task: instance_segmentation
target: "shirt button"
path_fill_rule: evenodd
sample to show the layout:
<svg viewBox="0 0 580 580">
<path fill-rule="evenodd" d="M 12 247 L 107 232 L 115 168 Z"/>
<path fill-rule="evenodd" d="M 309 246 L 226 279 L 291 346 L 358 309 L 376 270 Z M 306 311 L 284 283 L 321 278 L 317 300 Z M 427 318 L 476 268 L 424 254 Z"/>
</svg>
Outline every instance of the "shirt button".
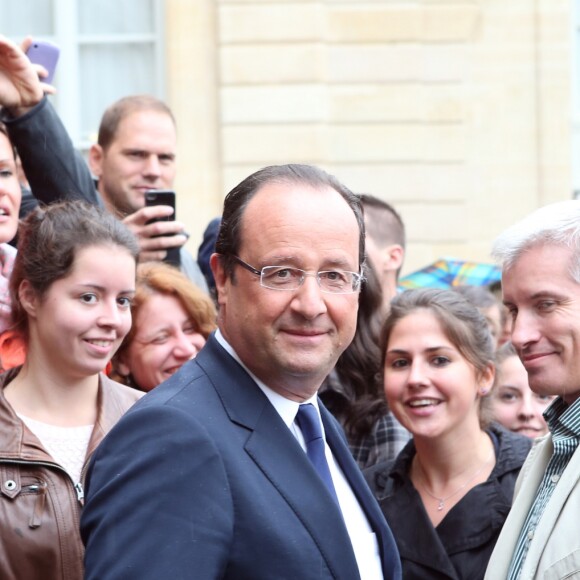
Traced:
<svg viewBox="0 0 580 580">
<path fill-rule="evenodd" d="M 527 537 L 528 541 L 531 541 L 533 539 L 534 535 L 534 531 L 532 530 L 528 532 Z"/>
<path fill-rule="evenodd" d="M 560 479 L 560 475 L 559 474 L 555 474 L 551 476 L 551 479 L 552 483 L 556 484 L 559 480 Z"/>
</svg>

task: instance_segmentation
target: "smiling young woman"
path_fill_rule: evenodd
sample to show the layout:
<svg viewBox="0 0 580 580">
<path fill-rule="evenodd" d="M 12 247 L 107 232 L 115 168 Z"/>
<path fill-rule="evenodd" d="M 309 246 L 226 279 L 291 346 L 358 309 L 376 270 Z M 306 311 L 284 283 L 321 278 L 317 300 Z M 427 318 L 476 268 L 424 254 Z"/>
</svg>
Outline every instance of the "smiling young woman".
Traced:
<svg viewBox="0 0 580 580">
<path fill-rule="evenodd" d="M 494 379 L 494 348 L 488 325 L 483 315 L 461 295 L 452 291 L 425 289 L 404 292 L 393 300 L 382 334 L 385 396 L 396 418 L 412 433 L 413 438 L 394 461 L 374 467 L 366 473 L 398 544 L 405 578 L 445 577 L 478 579 L 483 578 L 486 566 L 510 506 L 516 478 L 530 447 L 530 440 L 486 421 L 483 402 L 490 392 Z"/>
<path fill-rule="evenodd" d="M 139 397 L 140 393 L 110 380 L 102 373 L 131 326 L 130 306 L 135 287 L 135 271 L 138 246 L 135 238 L 121 222 L 96 208 L 76 202 L 49 206 L 29 215 L 19 230 L 19 247 L 10 281 L 12 328 L 26 343 L 26 357 L 23 364 L 0 376 L 0 576 L 4 579 L 81 578 L 83 574 L 83 549 L 78 527 L 83 495 L 84 471 L 90 456 L 104 436 L 122 415 Z"/>
<path fill-rule="evenodd" d="M 499 350 L 497 354 L 497 370 L 496 381 L 491 398 L 491 410 L 496 421 L 508 429 L 534 439 L 547 433 L 548 426 L 542 414 L 555 398 L 554 396 L 536 393 L 530 389 L 527 372 L 511 342 L 507 342 Z"/>
</svg>

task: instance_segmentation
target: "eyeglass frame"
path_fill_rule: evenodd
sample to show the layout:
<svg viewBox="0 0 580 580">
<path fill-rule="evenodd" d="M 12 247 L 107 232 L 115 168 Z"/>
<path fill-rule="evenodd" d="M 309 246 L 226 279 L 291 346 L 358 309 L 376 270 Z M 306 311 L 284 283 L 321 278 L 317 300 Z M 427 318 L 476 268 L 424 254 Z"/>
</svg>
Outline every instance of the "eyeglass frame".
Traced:
<svg viewBox="0 0 580 580">
<path fill-rule="evenodd" d="M 293 291 L 303 286 L 307 276 L 314 277 L 321 291 L 327 294 L 353 294 L 360 291 L 364 278 L 362 271 L 356 272 L 345 270 L 337 270 L 335 271 L 346 272 L 353 275 L 357 288 L 347 291 L 333 292 L 323 288 L 320 281 L 319 274 L 326 272 L 332 272 L 332 270 L 325 270 L 314 273 L 310 273 L 294 266 L 264 266 L 260 271 L 234 254 L 228 254 L 236 263 L 248 271 L 260 277 L 260 283 L 261 287 L 271 290 L 280 291 Z M 274 288 L 263 284 L 263 270 L 266 268 L 287 268 L 301 272 L 302 276 L 298 285 L 296 288 Z"/>
</svg>

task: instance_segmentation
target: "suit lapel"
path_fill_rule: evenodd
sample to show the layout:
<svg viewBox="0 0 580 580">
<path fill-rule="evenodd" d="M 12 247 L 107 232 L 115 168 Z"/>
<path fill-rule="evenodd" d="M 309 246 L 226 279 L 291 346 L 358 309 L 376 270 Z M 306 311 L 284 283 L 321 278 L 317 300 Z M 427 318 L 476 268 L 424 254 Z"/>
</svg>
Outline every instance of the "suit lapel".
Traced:
<svg viewBox="0 0 580 580">
<path fill-rule="evenodd" d="M 269 405 L 264 411 L 246 445 L 246 450 L 272 484 L 286 501 L 307 530 L 318 547 L 327 565 L 335 578 L 354 579 L 359 578 L 358 569 L 348 534 L 340 510 L 297 441 L 273 407 Z"/>
<path fill-rule="evenodd" d="M 245 446 L 246 451 L 262 472 L 288 504 L 314 541 L 334 578 L 346 580 L 354 580 L 360 578 L 356 561 L 341 512 L 296 439 L 267 398 L 243 368 L 230 356 L 226 353 L 212 335 L 206 345 L 195 360 L 208 376 L 215 388 L 231 421 L 244 426 L 251 431 Z"/>
</svg>

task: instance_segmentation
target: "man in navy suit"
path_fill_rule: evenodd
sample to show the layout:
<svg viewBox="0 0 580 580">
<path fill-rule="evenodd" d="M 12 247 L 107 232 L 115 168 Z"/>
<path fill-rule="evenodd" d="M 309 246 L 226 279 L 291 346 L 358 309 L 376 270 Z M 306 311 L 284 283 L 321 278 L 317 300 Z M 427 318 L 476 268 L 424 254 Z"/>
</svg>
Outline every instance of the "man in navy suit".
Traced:
<svg viewBox="0 0 580 580">
<path fill-rule="evenodd" d="M 364 223 L 358 198 L 326 172 L 311 166 L 287 165 L 264 168 L 244 180 L 226 196 L 219 235 L 211 264 L 218 292 L 219 329 L 196 358 L 140 401 L 119 422 L 94 455 L 87 477 L 86 502 L 80 526 L 86 547 L 86 579 L 233 579 L 237 580 L 400 579 L 400 562 L 392 535 L 347 448 L 340 428 L 316 397 L 318 389 L 354 336 L 364 254 Z M 315 436 L 322 453 L 312 459 L 312 429 L 323 432 Z M 306 426 L 301 417 L 306 409 L 314 427 Z"/>
</svg>

